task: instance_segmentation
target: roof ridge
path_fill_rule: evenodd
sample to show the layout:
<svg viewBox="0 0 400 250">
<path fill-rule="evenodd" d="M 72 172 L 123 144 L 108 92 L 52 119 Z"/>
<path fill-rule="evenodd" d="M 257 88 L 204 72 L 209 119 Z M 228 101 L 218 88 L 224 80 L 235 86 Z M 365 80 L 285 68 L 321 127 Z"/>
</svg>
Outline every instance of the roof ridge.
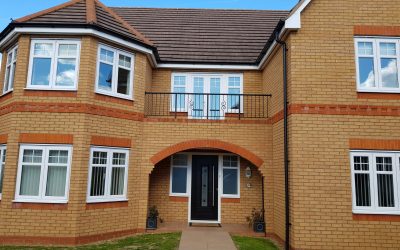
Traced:
<svg viewBox="0 0 400 250">
<path fill-rule="evenodd" d="M 128 29 L 131 33 L 139 38 L 144 42 L 149 45 L 153 46 L 154 44 L 141 33 L 133 27 L 122 18 L 116 13 L 113 10 L 106 6 L 98 0 L 92 0 L 116 19 L 121 22 L 124 27 Z"/>
<path fill-rule="evenodd" d="M 264 12 L 268 11 L 275 12 L 289 12 L 292 10 L 278 9 L 251 9 L 231 8 L 203 8 L 175 7 L 149 7 L 137 6 L 133 7 L 129 6 L 109 6 L 109 8 L 122 9 L 150 9 L 169 10 L 198 10 L 225 11 L 257 11 Z"/>
<path fill-rule="evenodd" d="M 68 7 L 79 2 L 84 1 L 82 0 L 73 0 L 69 1 L 53 7 L 40 11 L 14 20 L 14 22 L 25 22 L 37 17 L 54 12 L 63 8 Z"/>
<path fill-rule="evenodd" d="M 95 1 L 93 0 L 85 0 L 86 2 L 86 22 L 89 24 L 93 24 L 97 23 L 97 18 L 95 5 Z"/>
</svg>

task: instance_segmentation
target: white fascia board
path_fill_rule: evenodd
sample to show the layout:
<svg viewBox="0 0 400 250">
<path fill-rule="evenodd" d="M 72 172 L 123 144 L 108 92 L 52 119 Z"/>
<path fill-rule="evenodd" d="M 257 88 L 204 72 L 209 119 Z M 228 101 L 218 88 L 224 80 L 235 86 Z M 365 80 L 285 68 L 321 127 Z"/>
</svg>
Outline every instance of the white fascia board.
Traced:
<svg viewBox="0 0 400 250">
<path fill-rule="evenodd" d="M 158 68 L 162 68 L 181 69 L 204 69 L 225 70 L 257 70 L 260 68 L 256 65 L 227 65 L 207 64 L 178 64 L 170 63 L 172 64 L 166 63 L 162 63 L 157 65 Z"/>
</svg>

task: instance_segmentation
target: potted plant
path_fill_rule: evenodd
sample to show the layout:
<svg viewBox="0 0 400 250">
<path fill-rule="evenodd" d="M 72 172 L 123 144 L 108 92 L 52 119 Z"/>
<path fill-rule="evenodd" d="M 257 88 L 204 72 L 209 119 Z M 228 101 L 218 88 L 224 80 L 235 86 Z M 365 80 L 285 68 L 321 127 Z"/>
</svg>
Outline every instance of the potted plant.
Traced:
<svg viewBox="0 0 400 250">
<path fill-rule="evenodd" d="M 147 229 L 153 229 L 151 230 L 157 229 L 157 222 L 159 213 L 157 207 L 155 206 L 151 206 L 149 209 L 148 213 L 147 222 Z"/>
<path fill-rule="evenodd" d="M 263 209 L 259 210 L 253 208 L 251 215 L 246 218 L 249 223 L 249 226 L 252 226 L 254 231 L 254 232 L 258 232 L 261 233 L 265 232 L 265 226 L 264 213 Z"/>
</svg>

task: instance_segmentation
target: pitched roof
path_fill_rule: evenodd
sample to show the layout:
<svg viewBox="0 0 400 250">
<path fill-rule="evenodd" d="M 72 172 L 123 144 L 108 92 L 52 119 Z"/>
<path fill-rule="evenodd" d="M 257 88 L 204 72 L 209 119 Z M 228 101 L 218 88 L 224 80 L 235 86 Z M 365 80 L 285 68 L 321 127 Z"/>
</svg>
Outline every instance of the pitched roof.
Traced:
<svg viewBox="0 0 400 250">
<path fill-rule="evenodd" d="M 88 24 L 95 25 L 99 27 L 135 40 L 142 42 L 149 45 L 153 44 L 132 26 L 128 24 L 112 10 L 97 0 L 73 0 L 63 4 L 14 20 L 14 22 L 18 23 L 41 24 L 84 24 Z"/>
<path fill-rule="evenodd" d="M 162 61 L 173 62 L 238 63 L 238 64 L 255 63 L 258 57 L 278 23 L 280 19 L 284 19 L 289 12 L 285 11 L 251 10 L 196 9 L 170 9 L 148 8 L 112 8 L 115 12 L 130 24 L 135 26 L 138 30 L 151 40 L 157 48 Z"/>
<path fill-rule="evenodd" d="M 171 9 L 149 8 L 107 7 L 97 0 L 72 0 L 68 2 L 43 11 L 24 17 L 15 20 L 14 23 L 36 25 L 91 25 L 124 37 L 138 41 L 153 48 L 156 52 L 159 61 L 173 63 L 209 63 L 232 64 L 256 64 L 259 57 L 280 20 L 285 18 L 290 13 L 286 11 L 248 10 L 202 9 Z"/>
</svg>

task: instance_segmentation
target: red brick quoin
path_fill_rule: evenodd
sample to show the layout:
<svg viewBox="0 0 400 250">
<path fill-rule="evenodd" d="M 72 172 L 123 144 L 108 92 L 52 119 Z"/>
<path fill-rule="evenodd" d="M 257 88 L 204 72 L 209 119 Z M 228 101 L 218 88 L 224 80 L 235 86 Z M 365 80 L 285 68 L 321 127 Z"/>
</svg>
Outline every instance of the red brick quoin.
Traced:
<svg viewBox="0 0 400 250">
<path fill-rule="evenodd" d="M 261 167 L 263 163 L 262 159 L 253 153 L 248 150 L 236 145 L 218 140 L 192 140 L 190 141 L 182 142 L 171 146 L 164 149 L 153 156 L 150 159 L 153 165 L 155 165 L 162 160 L 169 156 L 179 152 L 191 149 L 200 148 L 210 148 L 223 150 L 231 152 L 240 156 L 248 160 L 257 167 Z"/>
</svg>

